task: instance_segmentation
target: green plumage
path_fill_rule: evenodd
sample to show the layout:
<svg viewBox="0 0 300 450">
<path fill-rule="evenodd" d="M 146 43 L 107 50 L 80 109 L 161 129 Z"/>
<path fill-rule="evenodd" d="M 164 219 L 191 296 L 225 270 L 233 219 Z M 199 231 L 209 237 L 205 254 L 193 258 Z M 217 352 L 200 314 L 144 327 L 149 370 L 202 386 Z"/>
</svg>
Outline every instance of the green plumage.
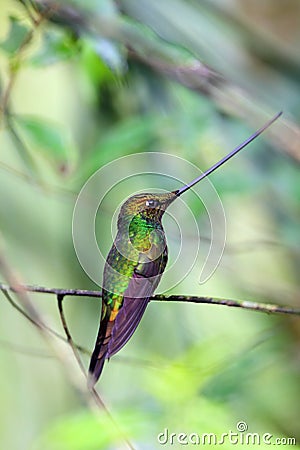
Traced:
<svg viewBox="0 0 300 450">
<path fill-rule="evenodd" d="M 92 375 L 90 382 L 91 387 L 96 382 L 101 373 L 105 359 L 109 358 L 123 347 L 134 332 L 153 293 L 167 264 L 167 249 L 165 236 L 161 220 L 164 212 L 167 207 L 177 196 L 173 193 L 165 194 L 142 194 L 131 197 L 122 205 L 118 219 L 118 231 L 113 245 L 108 255 L 104 270 L 103 278 L 101 322 L 95 348 L 92 357 L 89 370 Z"/>
</svg>

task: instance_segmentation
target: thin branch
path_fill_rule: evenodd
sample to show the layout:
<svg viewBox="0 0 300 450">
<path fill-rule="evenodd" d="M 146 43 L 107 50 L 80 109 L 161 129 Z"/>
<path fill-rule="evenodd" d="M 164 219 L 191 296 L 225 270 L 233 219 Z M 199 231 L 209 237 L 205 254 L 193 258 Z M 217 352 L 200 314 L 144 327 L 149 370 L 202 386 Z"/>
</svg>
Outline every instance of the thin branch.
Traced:
<svg viewBox="0 0 300 450">
<path fill-rule="evenodd" d="M 44 350 L 40 349 L 35 349 L 23 346 L 18 344 L 12 343 L 2 339 L 0 339 L 0 342 L 1 350 L 4 349 L 10 352 L 14 352 L 22 355 L 36 357 L 34 358 L 52 359 L 56 357 L 53 354 L 47 353 Z"/>
<path fill-rule="evenodd" d="M 67 341 L 71 347 L 72 350 L 79 367 L 86 378 L 86 376 L 85 369 L 82 362 L 76 346 L 71 336 L 67 323 L 63 308 L 63 305 L 64 295 L 60 294 L 58 295 L 57 296 L 57 301 L 59 313 L 62 325 L 66 335 L 67 339 Z M 103 406 L 101 407 L 104 407 L 104 403 Z"/>
<path fill-rule="evenodd" d="M 150 299 L 157 301 L 171 301 L 188 303 L 220 305 L 224 306 L 240 308 L 248 310 L 256 311 L 266 313 L 274 313 L 283 314 L 300 315 L 300 308 L 294 308 L 290 306 L 286 306 L 271 304 L 254 302 L 250 301 L 226 299 L 210 297 L 185 296 L 181 295 L 172 295 L 168 296 L 162 295 L 157 295 Z"/>
<path fill-rule="evenodd" d="M 36 171 L 36 164 L 27 146 L 20 136 L 18 132 L 15 127 L 15 125 L 13 121 L 13 117 L 10 112 L 8 106 L 6 112 L 4 116 L 5 123 L 8 131 L 14 143 L 16 148 L 19 150 L 19 154 L 21 157 L 30 174 L 28 176 L 31 180 L 31 182 L 37 182 L 32 176 Z M 41 183 L 41 180 L 38 179 L 38 183 Z"/>
<path fill-rule="evenodd" d="M 32 292 L 27 286 L 20 283 L 19 278 L 11 268 L 3 255 L 3 252 L 0 252 L 0 271 L 9 284 L 9 288 L 4 284 L 0 283 L 0 289 L 6 292 L 8 299 L 9 295 L 7 293 L 8 290 L 15 293 L 19 301 L 23 308 L 19 308 L 20 312 L 23 310 L 25 316 L 31 316 L 30 320 L 39 332 L 41 336 L 51 348 L 67 373 L 68 378 L 74 387 L 81 393 L 92 410 L 94 410 L 96 404 L 98 409 L 104 409 L 115 428 L 118 435 L 126 444 L 130 450 L 134 450 L 133 446 L 124 433 L 120 428 L 105 405 L 100 396 L 95 389 L 89 391 L 86 389 L 86 385 L 75 370 L 73 365 L 70 360 L 69 355 L 66 350 L 58 341 L 54 341 L 49 331 L 48 321 L 46 319 L 36 307 L 27 293 Z M 62 294 L 56 294 L 59 295 L 65 296 Z"/>
<path fill-rule="evenodd" d="M 261 303 L 243 300 L 238 300 L 226 299 L 211 297 L 204 297 L 180 295 L 157 295 L 150 298 L 151 301 L 181 302 L 185 303 L 208 304 L 240 308 L 259 312 L 277 314 L 275 313 L 281 314 L 300 315 L 300 308 L 295 308 L 290 306 L 286 306 L 273 304 Z M 71 296 L 80 297 L 101 298 L 101 291 L 76 289 L 68 289 L 48 288 L 40 286 L 23 285 L 22 288 L 28 292 L 48 294 L 52 294 L 56 296 Z M 15 291 L 14 287 L 0 283 L 0 290 L 16 292 Z"/>
<path fill-rule="evenodd" d="M 60 295 L 65 296 L 78 296 L 97 297 L 101 298 L 101 292 L 99 291 L 90 290 L 70 289 L 49 288 L 40 286 L 24 285 L 23 287 L 26 291 L 36 293 L 40 293 L 53 294 L 56 296 Z M 0 290 L 9 290 L 15 293 L 15 289 L 13 286 L 9 286 L 3 283 L 0 283 Z"/>
<path fill-rule="evenodd" d="M 31 42 L 33 38 L 35 31 L 41 24 L 44 21 L 45 17 L 41 16 L 35 23 L 35 29 L 34 28 L 29 31 L 22 42 L 19 47 L 14 54 L 9 69 L 9 77 L 8 82 L 3 94 L 0 106 L 0 110 L 4 118 L 7 113 L 10 97 L 22 64 L 21 63 L 23 59 L 24 53 L 28 46 Z"/>
<path fill-rule="evenodd" d="M 2 289 L 2 287 L 0 287 L 0 289 L 8 301 L 12 306 L 15 309 L 28 320 L 34 325 L 38 327 L 40 326 L 31 316 L 14 301 L 6 289 Z M 68 340 L 61 335 L 50 327 L 45 324 L 43 324 L 44 328 L 50 333 L 57 338 L 67 343 L 68 343 Z M 74 344 L 77 350 L 84 354 L 86 354 L 90 356 L 90 351 L 80 345 Z"/>
<path fill-rule="evenodd" d="M 67 200 L 76 200 L 79 192 L 72 190 L 65 187 L 53 185 L 47 183 L 43 180 L 36 179 L 24 172 L 18 170 L 2 161 L 0 161 L 0 169 L 1 169 L 23 180 L 30 185 L 34 185 L 41 189 L 43 193 L 50 194 L 58 195 L 61 199 L 63 195 Z"/>
<path fill-rule="evenodd" d="M 82 362 L 79 354 L 68 327 L 66 319 L 63 308 L 63 304 L 64 296 L 63 294 L 57 294 L 57 302 L 60 316 L 61 320 L 68 342 L 71 347 L 73 353 L 79 367 L 86 380 L 87 380 L 87 376 L 85 368 Z M 131 450 L 135 450 L 128 438 L 120 428 L 103 401 L 98 393 L 94 387 L 90 391 L 96 403 L 100 408 L 104 410 L 114 425 L 117 431 L 120 436 Z"/>
<path fill-rule="evenodd" d="M 51 1 L 46 7 L 44 7 L 42 12 L 40 12 L 38 17 L 34 18 L 30 13 L 24 2 L 22 2 L 26 9 L 28 15 L 32 22 L 33 28 L 29 30 L 22 41 L 17 49 L 12 56 L 10 60 L 9 71 L 9 76 L 6 88 L 5 88 L 1 99 L 0 100 L 0 120 L 4 118 L 9 112 L 9 104 L 11 95 L 17 79 L 19 73 L 22 68 L 22 63 L 24 63 L 25 57 L 25 53 L 28 47 L 31 43 L 38 28 L 53 15 L 60 6 L 55 2 Z"/>
</svg>

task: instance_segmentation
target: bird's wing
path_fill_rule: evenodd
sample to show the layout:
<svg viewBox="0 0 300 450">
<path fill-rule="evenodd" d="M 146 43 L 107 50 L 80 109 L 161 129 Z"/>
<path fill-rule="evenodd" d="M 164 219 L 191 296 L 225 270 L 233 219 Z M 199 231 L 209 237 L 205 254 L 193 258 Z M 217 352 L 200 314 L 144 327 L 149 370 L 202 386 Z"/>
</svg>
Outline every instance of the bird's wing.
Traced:
<svg viewBox="0 0 300 450">
<path fill-rule="evenodd" d="M 161 254 L 160 249 L 162 248 L 154 244 L 151 248 L 151 252 L 148 257 L 146 254 L 139 254 L 139 263 L 136 267 L 123 296 L 121 305 L 116 311 L 102 301 L 102 316 L 96 344 L 90 361 L 89 372 L 88 385 L 90 389 L 94 386 L 101 374 L 105 359 L 109 358 L 120 350 L 128 341 L 136 329 L 142 317 L 150 298 L 155 290 L 167 263 L 167 248 L 166 246 Z"/>
<path fill-rule="evenodd" d="M 107 358 L 109 358 L 120 350 L 128 341 L 136 329 L 142 317 L 150 298 L 154 292 L 159 282 L 167 261 L 167 253 L 165 252 L 162 256 L 155 260 L 148 259 L 148 261 L 137 266 L 126 290 L 124 293 L 124 298 L 122 306 L 116 317 L 108 347 Z"/>
</svg>

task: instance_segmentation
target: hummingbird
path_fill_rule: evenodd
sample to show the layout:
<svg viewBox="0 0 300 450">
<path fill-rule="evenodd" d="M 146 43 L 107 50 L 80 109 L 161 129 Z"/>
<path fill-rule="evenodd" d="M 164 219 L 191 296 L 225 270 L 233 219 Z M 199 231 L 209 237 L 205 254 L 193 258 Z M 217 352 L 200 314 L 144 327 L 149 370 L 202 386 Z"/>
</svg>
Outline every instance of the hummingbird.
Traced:
<svg viewBox="0 0 300 450">
<path fill-rule="evenodd" d="M 134 333 L 157 286 L 166 267 L 168 259 L 168 251 L 166 238 L 162 223 L 163 216 L 167 208 L 181 195 L 217 169 L 255 139 L 282 115 L 281 111 L 241 144 L 199 176 L 189 183 L 177 190 L 165 193 L 144 193 L 131 196 L 121 206 L 117 223 L 117 234 L 106 260 L 103 276 L 101 321 L 94 350 L 92 354 L 89 368 L 88 385 L 92 390 L 101 375 L 105 361 L 118 352 L 128 341 Z"/>
</svg>

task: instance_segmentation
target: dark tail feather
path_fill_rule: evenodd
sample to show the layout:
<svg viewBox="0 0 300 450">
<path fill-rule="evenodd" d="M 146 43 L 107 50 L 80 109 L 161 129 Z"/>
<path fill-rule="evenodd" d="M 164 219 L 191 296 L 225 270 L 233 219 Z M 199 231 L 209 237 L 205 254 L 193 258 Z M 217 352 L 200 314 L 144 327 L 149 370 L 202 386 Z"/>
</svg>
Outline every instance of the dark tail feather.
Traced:
<svg viewBox="0 0 300 450">
<path fill-rule="evenodd" d="M 105 360 L 107 358 L 108 348 L 108 344 L 111 338 L 112 327 L 114 322 L 110 321 L 105 318 L 101 322 L 95 346 L 91 359 L 89 368 L 88 381 L 88 388 L 92 389 L 98 380 L 102 372 Z"/>
<path fill-rule="evenodd" d="M 98 380 L 102 372 L 104 364 L 106 357 L 106 353 L 104 353 L 102 357 L 98 358 L 100 347 L 96 346 L 95 350 L 94 350 L 89 368 L 88 379 L 87 384 L 88 382 L 88 389 L 92 390 L 94 386 Z"/>
<path fill-rule="evenodd" d="M 88 377 L 88 389 L 92 390 L 94 386 L 98 380 L 102 372 L 107 352 L 107 346 L 106 344 L 106 349 L 103 349 L 103 345 L 101 342 L 100 344 L 96 344 L 96 346 L 93 352 L 90 363 Z M 101 356 L 100 354 L 101 351 Z"/>
</svg>

